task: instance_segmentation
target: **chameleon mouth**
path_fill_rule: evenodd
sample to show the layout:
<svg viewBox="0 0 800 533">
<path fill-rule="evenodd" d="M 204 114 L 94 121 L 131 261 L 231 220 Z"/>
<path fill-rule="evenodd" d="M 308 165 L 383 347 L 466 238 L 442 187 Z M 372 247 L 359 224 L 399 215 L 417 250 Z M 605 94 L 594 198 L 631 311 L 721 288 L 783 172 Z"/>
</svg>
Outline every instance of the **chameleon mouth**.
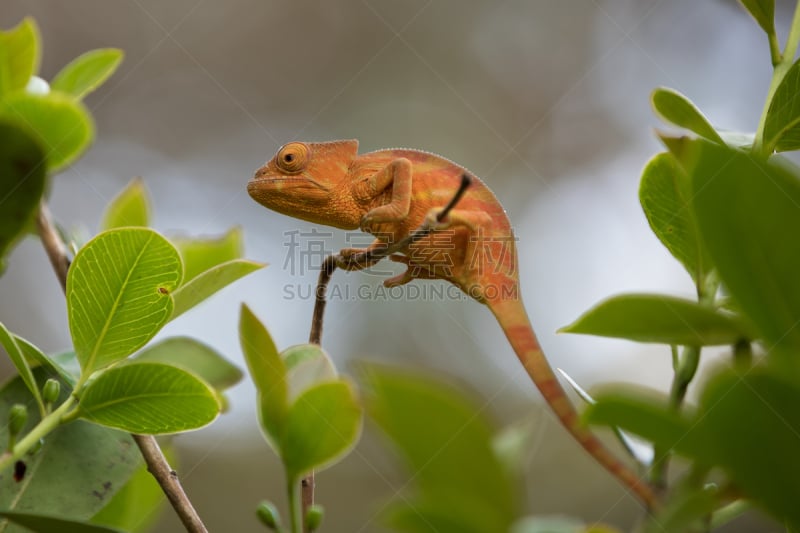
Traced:
<svg viewBox="0 0 800 533">
<path fill-rule="evenodd" d="M 278 190 L 286 188 L 291 188 L 295 189 L 299 188 L 316 189 L 326 191 L 330 189 L 315 180 L 302 176 L 285 176 L 269 177 L 256 175 L 248 182 L 247 187 L 249 192 L 256 190 Z"/>
</svg>

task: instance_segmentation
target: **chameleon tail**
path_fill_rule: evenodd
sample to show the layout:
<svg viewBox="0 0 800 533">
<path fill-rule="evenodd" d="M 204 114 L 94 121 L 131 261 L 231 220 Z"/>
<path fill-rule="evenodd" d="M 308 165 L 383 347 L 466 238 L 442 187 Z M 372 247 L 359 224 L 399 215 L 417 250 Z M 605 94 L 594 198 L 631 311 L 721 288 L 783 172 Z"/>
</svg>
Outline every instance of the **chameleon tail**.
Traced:
<svg viewBox="0 0 800 533">
<path fill-rule="evenodd" d="M 597 437 L 581 424 L 577 413 L 546 359 L 530 323 L 524 306 L 521 300 L 517 297 L 489 300 L 485 302 L 495 316 L 526 371 L 562 424 L 591 456 L 633 492 L 651 509 L 657 506 L 657 498 L 650 485 L 611 453 L 600 441 Z"/>
</svg>

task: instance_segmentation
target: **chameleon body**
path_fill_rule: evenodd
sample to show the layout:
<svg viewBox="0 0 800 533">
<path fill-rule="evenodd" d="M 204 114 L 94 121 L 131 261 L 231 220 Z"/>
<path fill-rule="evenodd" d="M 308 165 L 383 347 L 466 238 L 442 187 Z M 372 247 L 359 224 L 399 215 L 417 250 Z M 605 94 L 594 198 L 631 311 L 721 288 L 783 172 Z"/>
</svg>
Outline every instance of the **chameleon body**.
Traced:
<svg viewBox="0 0 800 533">
<path fill-rule="evenodd" d="M 278 212 L 311 222 L 344 229 L 361 229 L 377 237 L 370 247 L 383 247 L 398 242 L 426 222 L 431 223 L 458 188 L 464 173 L 471 175 L 471 184 L 459 202 L 433 232 L 389 257 L 408 266 L 405 272 L 383 282 L 388 287 L 400 285 L 416 279 L 442 279 L 452 283 L 489 308 L 496 318 L 525 369 L 561 423 L 592 456 L 651 507 L 657 501 L 650 487 L 606 449 L 593 433 L 581 425 L 577 414 L 543 354 L 519 295 L 518 260 L 511 224 L 501 204 L 485 184 L 451 161 L 432 153 L 406 149 L 382 150 L 358 155 L 358 141 L 346 140 L 320 143 L 289 143 L 280 148 L 275 156 L 257 171 L 248 185 L 248 193 L 259 203 Z M 345 249 L 340 253 L 345 259 L 364 249 Z M 345 265 L 349 269 L 365 268 L 369 264 Z"/>
</svg>

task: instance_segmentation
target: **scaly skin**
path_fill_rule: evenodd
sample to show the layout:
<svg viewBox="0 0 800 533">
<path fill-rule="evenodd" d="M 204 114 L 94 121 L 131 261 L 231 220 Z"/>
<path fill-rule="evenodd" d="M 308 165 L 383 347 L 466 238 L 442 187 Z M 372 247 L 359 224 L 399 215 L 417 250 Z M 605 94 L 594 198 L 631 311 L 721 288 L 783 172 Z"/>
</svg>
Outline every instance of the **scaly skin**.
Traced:
<svg viewBox="0 0 800 533">
<path fill-rule="evenodd" d="M 344 229 L 360 228 L 376 237 L 375 247 L 396 243 L 437 214 L 458 188 L 465 169 L 440 156 L 422 151 L 403 149 L 383 150 L 357 155 L 358 141 L 350 140 L 319 143 L 290 143 L 282 147 L 275 157 L 258 170 L 248 185 L 248 193 L 260 204 L 286 215 L 312 222 Z M 444 222 L 437 225 L 436 231 L 392 255 L 391 259 L 408 264 L 407 272 L 384 281 L 387 286 L 401 285 L 415 279 L 442 279 L 453 283 L 492 311 L 525 369 L 561 423 L 594 458 L 628 487 L 651 509 L 657 504 L 656 496 L 650 486 L 609 452 L 595 436 L 580 424 L 577 414 L 543 354 L 519 295 L 518 264 L 514 236 L 506 213 L 492 192 L 479 180 L 472 175 L 472 184 Z M 362 250 L 347 249 L 340 252 L 346 257 Z M 349 265 L 352 270 L 370 265 Z"/>
</svg>

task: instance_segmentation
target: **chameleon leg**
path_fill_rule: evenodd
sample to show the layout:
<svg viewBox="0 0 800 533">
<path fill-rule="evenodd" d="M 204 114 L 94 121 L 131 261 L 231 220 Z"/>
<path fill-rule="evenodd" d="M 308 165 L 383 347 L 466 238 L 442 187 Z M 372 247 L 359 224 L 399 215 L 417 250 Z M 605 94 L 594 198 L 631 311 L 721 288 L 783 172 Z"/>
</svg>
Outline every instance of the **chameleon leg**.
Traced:
<svg viewBox="0 0 800 533">
<path fill-rule="evenodd" d="M 452 238 L 441 242 L 440 249 L 433 243 L 434 253 L 430 249 L 430 244 L 424 253 L 415 253 L 411 250 L 409 255 L 393 255 L 389 258 L 396 262 L 402 262 L 408 266 L 407 270 L 402 274 L 386 279 L 383 284 L 388 288 L 405 284 L 415 279 L 448 279 L 468 285 L 468 280 L 453 279 L 453 274 L 455 270 L 463 271 L 463 268 L 455 268 L 463 265 L 454 265 L 451 252 L 454 246 Z M 489 215 L 481 211 L 460 210 L 456 209 L 450 211 L 447 218 L 439 223 L 436 218 L 442 209 L 431 209 L 426 217 L 428 223 L 437 231 L 460 227 L 466 227 L 469 231 L 470 237 L 467 243 L 465 258 L 471 268 L 475 255 L 482 245 L 483 235 L 487 234 L 492 221 Z"/>
<path fill-rule="evenodd" d="M 367 248 L 356 248 L 354 247 L 341 249 L 338 254 L 342 260 L 337 261 L 336 267 L 349 271 L 361 270 L 372 266 L 381 260 L 380 258 L 369 261 L 358 260 L 356 256 L 370 250 L 381 249 L 386 247 L 386 243 L 377 238 Z"/>
<path fill-rule="evenodd" d="M 383 285 L 388 288 L 404 285 L 415 279 L 436 279 L 438 278 L 431 269 L 423 265 L 412 262 L 410 258 L 405 255 L 394 254 L 388 257 L 392 261 L 406 264 L 408 268 L 401 274 L 394 276 L 383 281 Z"/>
<path fill-rule="evenodd" d="M 412 176 L 412 166 L 410 160 L 403 158 L 399 158 L 392 161 L 382 169 L 369 178 L 369 186 L 373 195 L 378 196 L 391 185 L 392 189 L 389 203 L 375 208 L 367 212 L 361 220 L 361 228 L 366 231 L 375 224 L 401 221 L 408 216 L 410 208 Z"/>
</svg>

